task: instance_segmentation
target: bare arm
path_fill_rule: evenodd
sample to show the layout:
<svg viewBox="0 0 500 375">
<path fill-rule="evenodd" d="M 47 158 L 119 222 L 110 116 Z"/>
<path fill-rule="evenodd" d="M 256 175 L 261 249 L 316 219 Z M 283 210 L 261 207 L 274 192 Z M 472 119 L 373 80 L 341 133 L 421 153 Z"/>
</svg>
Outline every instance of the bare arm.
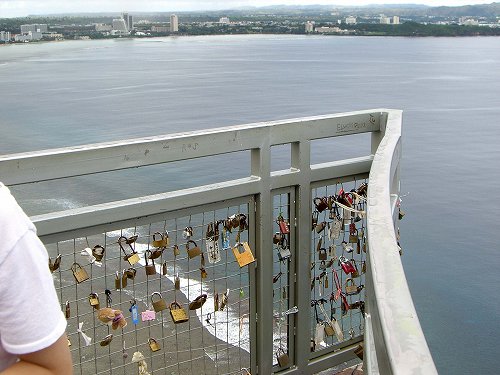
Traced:
<svg viewBox="0 0 500 375">
<path fill-rule="evenodd" d="M 0 373 L 0 375 L 69 375 L 73 374 L 71 354 L 68 347 L 66 334 L 64 334 L 53 344 L 46 348 L 36 352 L 18 356 L 20 357 L 20 361 Z"/>
</svg>

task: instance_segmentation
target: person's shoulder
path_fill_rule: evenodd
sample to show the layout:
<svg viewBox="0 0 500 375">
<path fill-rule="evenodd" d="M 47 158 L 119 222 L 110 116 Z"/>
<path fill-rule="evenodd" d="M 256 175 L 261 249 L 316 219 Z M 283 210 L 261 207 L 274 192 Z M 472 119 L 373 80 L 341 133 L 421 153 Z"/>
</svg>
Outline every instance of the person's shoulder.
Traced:
<svg viewBox="0 0 500 375">
<path fill-rule="evenodd" d="M 0 182 L 0 237 L 2 240 L 0 244 L 0 263 L 2 263 L 4 258 L 21 237 L 29 230 L 35 231 L 35 228 L 31 221 L 18 204 L 8 188 Z"/>
</svg>

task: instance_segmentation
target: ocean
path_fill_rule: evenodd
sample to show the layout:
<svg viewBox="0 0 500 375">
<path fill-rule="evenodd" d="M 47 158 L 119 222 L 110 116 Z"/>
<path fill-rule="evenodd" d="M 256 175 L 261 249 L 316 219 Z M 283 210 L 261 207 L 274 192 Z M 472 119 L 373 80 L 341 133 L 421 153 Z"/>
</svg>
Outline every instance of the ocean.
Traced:
<svg viewBox="0 0 500 375">
<path fill-rule="evenodd" d="M 500 363 L 498 351 L 500 295 L 495 289 L 500 282 L 499 223 L 495 215 L 500 207 L 493 194 L 500 188 L 500 178 L 495 171 L 500 155 L 500 69 L 500 42 L 496 37 L 450 38 L 326 37 L 318 36 L 248 36 L 244 35 L 86 41 L 0 46 L 0 154 L 19 152 L 255 122 L 376 108 L 395 108 L 404 110 L 402 184 L 404 219 L 400 222 L 405 271 L 421 324 L 440 374 L 497 374 Z M 66 186 L 54 194 L 55 183 L 36 187 L 41 197 L 33 198 L 30 190 L 12 189 L 29 214 L 93 203 L 99 198 L 74 186 Z M 105 178 L 101 183 L 102 198 L 122 199 L 139 191 L 149 193 L 160 192 L 166 183 L 153 178 L 148 183 L 127 181 L 126 186 L 109 186 Z M 172 171 L 168 187 L 181 188 L 194 167 L 187 165 L 182 171 Z M 225 159 L 215 169 L 229 176 L 239 176 L 238 167 Z M 210 179 L 209 169 L 206 176 L 189 177 L 191 184 Z M 313 159 L 318 158 L 330 150 L 313 149 Z"/>
</svg>

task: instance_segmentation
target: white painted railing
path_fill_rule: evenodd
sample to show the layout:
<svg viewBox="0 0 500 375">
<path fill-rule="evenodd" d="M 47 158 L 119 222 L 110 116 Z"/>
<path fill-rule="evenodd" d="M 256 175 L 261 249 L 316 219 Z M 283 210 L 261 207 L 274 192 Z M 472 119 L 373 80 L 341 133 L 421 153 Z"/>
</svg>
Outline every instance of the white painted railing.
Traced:
<svg viewBox="0 0 500 375">
<path fill-rule="evenodd" d="M 363 339 L 363 332 L 357 332 L 349 338 L 350 330 L 346 330 L 345 339 L 332 342 L 323 349 L 310 353 L 311 323 L 311 256 L 315 251 L 311 247 L 311 212 L 313 192 L 344 182 L 364 180 L 369 176 L 367 228 L 368 232 L 368 265 L 366 275 L 366 317 L 364 325 L 365 369 L 372 374 L 432 374 L 436 371 L 417 318 L 400 261 L 395 233 L 396 205 L 399 194 L 399 166 L 401 155 L 401 111 L 378 109 L 365 111 L 237 126 L 177 134 L 11 155 L 0 156 L 0 177 L 6 185 L 13 186 L 213 156 L 240 151 L 250 153 L 249 175 L 239 179 L 57 212 L 32 217 L 41 238 L 48 245 L 57 244 L 57 252 L 62 251 L 64 241 L 71 240 L 75 245 L 81 238 L 103 235 L 106 239 L 118 230 L 161 223 L 210 211 L 215 217 L 217 210 L 238 206 L 247 209 L 249 229 L 247 238 L 256 255 L 257 263 L 248 267 L 248 274 L 239 276 L 248 279 L 249 316 L 256 317 L 248 320 L 250 360 L 238 359 L 255 374 L 268 374 L 279 371 L 288 374 L 311 374 L 355 358 L 353 351 Z M 275 221 L 273 204 L 277 196 L 285 197 L 286 207 L 292 224 L 289 238 L 292 262 L 287 261 L 287 308 L 295 306 L 294 313 L 286 317 L 288 328 L 285 339 L 290 362 L 279 369 L 275 364 L 273 290 L 269 286 L 274 276 L 273 237 Z M 371 132 L 372 144 L 366 156 L 311 165 L 311 143 L 316 140 Z M 271 146 L 290 144 L 291 166 L 285 170 L 271 173 Z M 94 373 L 105 373 L 111 369 L 125 372 L 130 363 L 109 363 L 109 369 L 99 370 L 102 359 L 96 349 L 89 364 L 76 356 L 83 349 L 79 347 L 72 351 L 83 375 L 85 366 L 95 366 Z M 232 373 L 228 362 L 225 370 L 220 366 L 212 370 L 214 374 Z M 77 245 L 66 256 L 72 259 L 79 256 Z M 123 262 L 118 254 L 108 262 Z M 69 289 L 60 285 L 61 294 Z M 164 363 L 165 372 L 171 367 Z M 75 303 L 82 303 L 76 296 Z"/>
</svg>

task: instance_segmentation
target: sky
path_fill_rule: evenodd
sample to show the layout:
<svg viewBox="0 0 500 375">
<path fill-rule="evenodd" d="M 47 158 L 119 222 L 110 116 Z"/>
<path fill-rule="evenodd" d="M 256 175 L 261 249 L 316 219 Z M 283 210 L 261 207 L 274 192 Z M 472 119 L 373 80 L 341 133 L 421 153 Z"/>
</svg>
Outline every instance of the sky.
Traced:
<svg viewBox="0 0 500 375">
<path fill-rule="evenodd" d="M 286 4 L 291 5 L 311 5 L 315 4 L 328 5 L 363 5 L 379 3 L 388 4 L 401 4 L 408 3 L 435 6 L 453 6 L 491 3 L 496 0 L 484 1 L 476 0 L 357 0 L 0 0 L 0 18 L 23 17 L 29 15 L 36 15 L 66 13 L 97 12 L 115 12 L 120 13 L 124 11 L 132 12 L 175 12 L 199 10 L 220 10 L 248 6 L 262 6 Z"/>
</svg>

